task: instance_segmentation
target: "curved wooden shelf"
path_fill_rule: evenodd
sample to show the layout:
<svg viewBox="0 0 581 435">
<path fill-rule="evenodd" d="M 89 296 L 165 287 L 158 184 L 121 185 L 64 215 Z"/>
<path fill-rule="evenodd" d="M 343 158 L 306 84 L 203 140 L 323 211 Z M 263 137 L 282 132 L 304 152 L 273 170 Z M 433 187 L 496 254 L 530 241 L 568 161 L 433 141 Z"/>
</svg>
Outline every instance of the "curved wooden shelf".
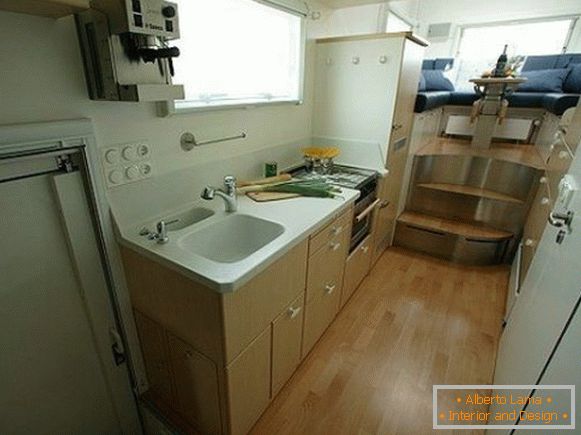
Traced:
<svg viewBox="0 0 581 435">
<path fill-rule="evenodd" d="M 513 234 L 509 232 L 488 227 L 474 223 L 470 223 L 441 218 L 410 211 L 405 211 L 399 216 L 398 221 L 409 225 L 436 232 L 441 232 L 459 235 L 469 239 L 488 241 L 498 241 L 512 238 Z"/>
<path fill-rule="evenodd" d="M 506 194 L 501 193 L 487 189 L 480 188 L 464 185 L 444 183 L 419 183 L 417 186 L 428 189 L 478 197 L 494 200 L 517 204 L 524 204 L 524 201 Z"/>
<path fill-rule="evenodd" d="M 534 145 L 522 145 L 507 143 L 493 143 L 490 149 L 481 149 L 470 146 L 469 141 L 458 139 L 442 138 L 438 138 L 418 150 L 416 155 L 420 156 L 433 155 L 447 155 L 452 156 L 456 155 L 482 157 L 495 159 L 509 162 L 544 170 L 546 166 L 541 157 L 538 151 Z"/>
</svg>

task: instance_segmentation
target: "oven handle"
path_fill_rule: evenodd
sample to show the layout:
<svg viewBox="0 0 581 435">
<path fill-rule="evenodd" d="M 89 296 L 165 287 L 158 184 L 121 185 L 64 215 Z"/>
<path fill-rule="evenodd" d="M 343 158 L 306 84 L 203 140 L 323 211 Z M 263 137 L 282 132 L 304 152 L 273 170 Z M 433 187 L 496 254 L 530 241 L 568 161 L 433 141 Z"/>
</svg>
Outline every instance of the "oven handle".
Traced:
<svg viewBox="0 0 581 435">
<path fill-rule="evenodd" d="M 380 199 L 377 199 L 372 203 L 364 210 L 358 215 L 354 218 L 357 222 L 361 222 L 365 217 L 371 213 L 380 202 Z"/>
</svg>

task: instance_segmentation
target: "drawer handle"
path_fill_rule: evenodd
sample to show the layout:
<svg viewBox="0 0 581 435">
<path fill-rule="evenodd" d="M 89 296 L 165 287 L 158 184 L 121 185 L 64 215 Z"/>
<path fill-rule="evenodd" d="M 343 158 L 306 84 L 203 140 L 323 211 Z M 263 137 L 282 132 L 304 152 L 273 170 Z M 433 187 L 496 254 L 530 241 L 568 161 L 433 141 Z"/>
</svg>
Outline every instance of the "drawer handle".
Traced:
<svg viewBox="0 0 581 435">
<path fill-rule="evenodd" d="M 535 243 L 533 239 L 527 239 L 524 244 L 525 246 L 530 247 L 534 246 Z"/>
<path fill-rule="evenodd" d="M 388 205 L 389 207 L 390 201 L 385 200 L 387 201 L 382 201 L 380 204 L 380 209 L 383 209 L 387 207 Z"/>
<path fill-rule="evenodd" d="M 335 291 L 336 287 L 336 285 L 331 285 L 329 284 L 325 286 L 325 290 L 326 294 L 330 295 Z"/>
<path fill-rule="evenodd" d="M 541 180 L 539 180 L 541 184 L 547 184 L 548 182 L 548 178 L 544 176 L 539 179 Z"/>
<path fill-rule="evenodd" d="M 366 246 L 362 246 L 361 249 L 365 255 L 366 254 L 367 254 L 369 250 L 369 246 L 365 245 Z"/>
<path fill-rule="evenodd" d="M 336 236 L 342 233 L 343 229 L 343 227 L 341 226 L 337 227 L 335 227 L 332 229 L 332 233 L 335 237 Z"/>
<path fill-rule="evenodd" d="M 336 251 L 340 248 L 341 244 L 342 243 L 336 242 L 331 242 L 329 246 L 331 250 Z"/>
<path fill-rule="evenodd" d="M 541 200 L 541 204 L 544 205 L 550 204 L 548 203 L 550 202 L 549 198 L 545 197 L 544 196 Z"/>
<path fill-rule="evenodd" d="M 299 313 L 301 312 L 302 308 L 303 307 L 298 307 L 296 308 L 290 307 L 288 311 L 289 317 L 292 319 L 296 318 Z"/>
</svg>

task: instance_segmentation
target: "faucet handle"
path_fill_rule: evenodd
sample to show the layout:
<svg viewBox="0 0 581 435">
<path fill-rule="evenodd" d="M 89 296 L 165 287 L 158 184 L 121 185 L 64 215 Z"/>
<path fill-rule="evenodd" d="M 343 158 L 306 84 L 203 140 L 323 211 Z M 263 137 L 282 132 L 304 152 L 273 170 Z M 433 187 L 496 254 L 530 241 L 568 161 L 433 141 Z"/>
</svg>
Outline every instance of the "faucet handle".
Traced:
<svg viewBox="0 0 581 435">
<path fill-rule="evenodd" d="M 206 186 L 203 190 L 200 197 L 206 200 L 211 200 L 214 198 L 215 192 L 214 188 L 210 186 Z"/>
<path fill-rule="evenodd" d="M 230 187 L 236 187 L 236 177 L 235 177 L 231 175 L 228 175 L 224 177 L 224 182 L 225 186 Z"/>
</svg>

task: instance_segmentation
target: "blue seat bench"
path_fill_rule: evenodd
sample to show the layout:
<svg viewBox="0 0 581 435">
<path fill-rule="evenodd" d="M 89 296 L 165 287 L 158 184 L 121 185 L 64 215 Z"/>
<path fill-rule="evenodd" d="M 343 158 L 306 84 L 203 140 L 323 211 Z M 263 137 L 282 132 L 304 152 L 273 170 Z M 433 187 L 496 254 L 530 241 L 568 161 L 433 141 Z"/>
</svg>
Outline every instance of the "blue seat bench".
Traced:
<svg viewBox="0 0 581 435">
<path fill-rule="evenodd" d="M 559 116 L 563 114 L 567 109 L 576 105 L 581 93 L 581 83 L 575 83 L 574 93 L 516 92 L 508 98 L 510 107 L 519 108 L 540 108 Z M 470 106 L 480 97 L 474 92 L 443 90 L 418 91 L 415 106 L 415 112 L 419 113 L 447 105 Z M 562 55 L 529 56 L 523 65 L 522 72 L 555 69 L 568 68 L 576 64 L 581 64 L 581 54 L 560 54 Z M 443 71 L 454 64 L 454 59 L 447 58 L 443 59 L 428 59 L 423 61 L 422 70 L 438 70 Z"/>
</svg>

